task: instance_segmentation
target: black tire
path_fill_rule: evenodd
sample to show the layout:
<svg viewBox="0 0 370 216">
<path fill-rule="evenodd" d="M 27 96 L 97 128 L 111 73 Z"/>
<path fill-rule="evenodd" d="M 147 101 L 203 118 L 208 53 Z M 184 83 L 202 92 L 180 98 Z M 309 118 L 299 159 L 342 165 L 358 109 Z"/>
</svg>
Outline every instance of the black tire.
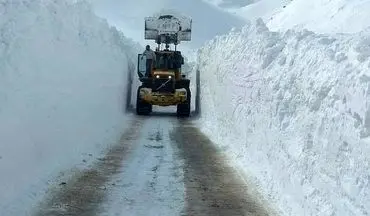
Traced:
<svg viewBox="0 0 370 216">
<path fill-rule="evenodd" d="M 140 86 L 137 91 L 136 107 L 136 111 L 137 115 L 149 115 L 152 111 L 152 105 L 148 103 L 147 103 L 140 98 L 140 89 L 144 87 L 142 86 Z"/>
<path fill-rule="evenodd" d="M 177 80 L 175 87 L 177 89 L 184 88 L 189 89 L 190 87 L 190 80 L 188 79 L 182 79 L 178 81 Z"/>
<path fill-rule="evenodd" d="M 180 117 L 188 117 L 190 116 L 191 104 L 191 92 L 189 88 L 186 88 L 187 94 L 187 98 L 185 102 L 181 104 L 178 104 L 177 107 L 177 116 Z"/>
<path fill-rule="evenodd" d="M 143 77 L 145 78 L 140 78 L 140 80 L 142 83 L 141 87 L 143 87 L 150 88 L 152 83 L 152 79 L 151 78 Z"/>
</svg>

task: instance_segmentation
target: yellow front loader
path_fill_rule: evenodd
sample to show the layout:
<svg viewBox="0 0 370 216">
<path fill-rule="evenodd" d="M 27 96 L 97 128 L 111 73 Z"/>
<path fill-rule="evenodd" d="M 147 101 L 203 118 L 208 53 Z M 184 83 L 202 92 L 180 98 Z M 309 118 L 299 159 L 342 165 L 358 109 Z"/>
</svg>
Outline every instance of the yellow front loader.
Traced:
<svg viewBox="0 0 370 216">
<path fill-rule="evenodd" d="M 149 72 L 147 71 L 146 58 L 143 54 L 138 54 L 138 73 L 142 85 L 137 89 L 136 111 L 138 115 L 147 115 L 151 113 L 153 105 L 160 106 L 177 106 L 177 115 L 180 117 L 189 117 L 190 115 L 191 99 L 190 80 L 186 78 L 181 69 L 184 63 L 184 59 L 180 51 L 176 51 L 177 44 L 182 40 L 190 40 L 191 26 L 191 19 L 189 23 L 181 23 L 178 19 L 171 15 L 165 15 L 163 16 L 146 18 L 145 27 L 146 39 L 155 39 L 158 46 L 155 52 L 156 59 L 151 66 Z M 169 44 L 175 44 L 175 51 L 169 49 Z M 161 42 L 166 44 L 165 49 L 161 50 Z M 188 26 L 188 28 L 183 29 L 183 26 Z M 176 29 L 174 23 L 178 24 Z M 172 29 L 167 29 L 169 25 Z M 158 30 L 161 25 L 162 29 Z M 153 24 L 154 21 L 156 25 Z"/>
</svg>

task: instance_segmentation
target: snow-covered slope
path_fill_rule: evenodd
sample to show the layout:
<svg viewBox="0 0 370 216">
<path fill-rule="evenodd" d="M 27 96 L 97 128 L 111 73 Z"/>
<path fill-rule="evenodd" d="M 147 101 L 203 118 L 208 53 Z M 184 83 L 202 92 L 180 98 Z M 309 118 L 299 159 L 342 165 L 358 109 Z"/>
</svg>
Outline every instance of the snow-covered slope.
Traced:
<svg viewBox="0 0 370 216">
<path fill-rule="evenodd" d="M 309 0 L 311 1 L 303 0 L 294 0 L 282 10 L 278 14 L 274 15 L 267 25 L 272 30 L 286 30 L 294 27 L 301 28 L 306 28 L 315 32 L 328 33 L 336 32 L 343 33 L 353 33 L 361 31 L 370 26 L 370 22 L 368 20 L 370 8 L 370 1 L 364 0 Z"/>
<path fill-rule="evenodd" d="M 271 19 L 276 13 L 278 13 L 283 10 L 285 6 L 291 2 L 291 0 L 259 0 L 261 1 L 257 1 L 252 4 L 243 7 L 227 9 L 227 11 L 231 13 L 244 18 L 248 20 L 254 20 L 260 18 L 261 18 L 265 21 L 267 21 Z"/>
<path fill-rule="evenodd" d="M 30 205 L 47 187 L 46 179 L 50 179 L 66 167 L 93 158 L 106 146 L 115 141 L 124 126 L 126 118 L 124 112 L 128 71 L 135 69 L 136 51 L 132 43 L 95 16 L 86 4 L 69 4 L 65 1 L 44 1 L 40 0 L 26 1 L 5 0 L 0 3 L 0 168 L 0 215 L 26 215 Z"/>
<path fill-rule="evenodd" d="M 253 20 L 261 18 L 265 21 L 267 21 L 276 14 L 280 12 L 284 7 L 292 1 L 290 0 L 202 0 L 208 3 L 221 10 L 232 14 L 238 17 L 248 20 Z"/>
<path fill-rule="evenodd" d="M 288 31 L 284 33 L 271 32 L 262 21 L 258 20 L 256 24 L 247 25 L 240 32 L 234 31 L 225 36 L 221 36 L 213 40 L 200 50 L 198 58 L 197 67 L 201 74 L 201 100 L 202 116 L 198 123 L 203 130 L 228 153 L 232 159 L 260 189 L 268 200 L 285 215 L 353 215 L 360 216 L 370 214 L 370 183 L 369 179 L 370 165 L 370 117 L 369 93 L 370 79 L 370 30 L 354 35 L 339 34 L 332 36 L 319 35 L 308 31 Z"/>
<path fill-rule="evenodd" d="M 301 29 L 307 29 L 315 32 L 324 33 L 356 33 L 370 26 L 370 22 L 368 22 L 368 13 L 370 10 L 370 2 L 365 0 L 309 0 L 257 0 L 253 1 L 247 0 L 202 0 L 222 10 L 243 18 L 247 20 L 252 20 L 262 18 L 270 29 L 274 31 L 280 30 L 285 31 L 292 28 Z"/>
</svg>

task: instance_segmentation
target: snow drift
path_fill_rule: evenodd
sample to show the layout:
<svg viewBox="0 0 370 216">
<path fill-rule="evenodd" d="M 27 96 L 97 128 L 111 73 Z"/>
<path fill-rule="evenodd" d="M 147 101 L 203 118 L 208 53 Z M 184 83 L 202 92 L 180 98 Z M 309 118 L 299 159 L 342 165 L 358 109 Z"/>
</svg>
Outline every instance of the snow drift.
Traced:
<svg viewBox="0 0 370 216">
<path fill-rule="evenodd" d="M 126 39 L 116 30 L 94 15 L 89 6 L 83 3 L 70 4 L 65 1 L 44 1 L 40 0 L 26 1 L 5 0 L 0 5 L 0 113 L 0 215 L 26 215 L 30 205 L 47 187 L 47 180 L 58 174 L 60 170 L 78 163 L 85 159 L 88 163 L 90 156 L 95 157 L 108 145 L 116 140 L 125 125 L 125 118 L 126 87 L 129 71 L 134 71 L 137 50 L 132 42 Z"/>
<path fill-rule="evenodd" d="M 284 33 L 271 32 L 260 18 L 255 24 L 248 24 L 239 31 L 234 29 L 228 35 L 220 36 L 206 44 L 198 53 L 197 69 L 201 74 L 201 101 L 202 115 L 198 123 L 204 132 L 210 135 L 216 143 L 225 144 L 221 146 L 245 172 L 263 192 L 264 197 L 277 206 L 283 215 L 366 215 L 370 213 L 370 137 L 370 72 L 370 30 L 355 34 L 341 34 L 330 36 L 315 34 L 309 31 L 290 30 Z"/>
</svg>

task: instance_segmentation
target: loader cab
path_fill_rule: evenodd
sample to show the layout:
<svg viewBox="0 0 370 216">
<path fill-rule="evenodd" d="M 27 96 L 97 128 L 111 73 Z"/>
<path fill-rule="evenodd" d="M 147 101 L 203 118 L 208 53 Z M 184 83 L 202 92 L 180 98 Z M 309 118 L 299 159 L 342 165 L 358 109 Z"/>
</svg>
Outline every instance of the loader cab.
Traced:
<svg viewBox="0 0 370 216">
<path fill-rule="evenodd" d="M 182 66 L 184 63 L 184 59 L 180 51 L 162 50 L 164 51 L 156 51 L 156 58 L 157 60 L 153 68 L 152 72 L 157 71 L 171 71 L 175 72 L 175 79 L 177 80 L 181 79 L 181 72 Z"/>
<path fill-rule="evenodd" d="M 153 64 L 149 75 L 150 77 L 154 77 L 153 76 L 154 71 L 174 71 L 176 75 L 176 80 L 180 79 L 181 75 L 181 68 L 184 63 L 184 59 L 180 51 L 163 50 L 161 51 L 155 51 L 156 56 L 156 60 Z M 139 78 L 149 77 L 146 74 L 146 59 L 145 55 L 141 54 L 138 54 L 138 66 L 137 64 Z"/>
<path fill-rule="evenodd" d="M 173 70 L 179 68 L 178 65 L 175 64 L 173 52 L 167 51 L 157 51 L 156 54 L 156 61 L 152 68 L 155 70 L 166 70 L 164 71 Z"/>
</svg>

